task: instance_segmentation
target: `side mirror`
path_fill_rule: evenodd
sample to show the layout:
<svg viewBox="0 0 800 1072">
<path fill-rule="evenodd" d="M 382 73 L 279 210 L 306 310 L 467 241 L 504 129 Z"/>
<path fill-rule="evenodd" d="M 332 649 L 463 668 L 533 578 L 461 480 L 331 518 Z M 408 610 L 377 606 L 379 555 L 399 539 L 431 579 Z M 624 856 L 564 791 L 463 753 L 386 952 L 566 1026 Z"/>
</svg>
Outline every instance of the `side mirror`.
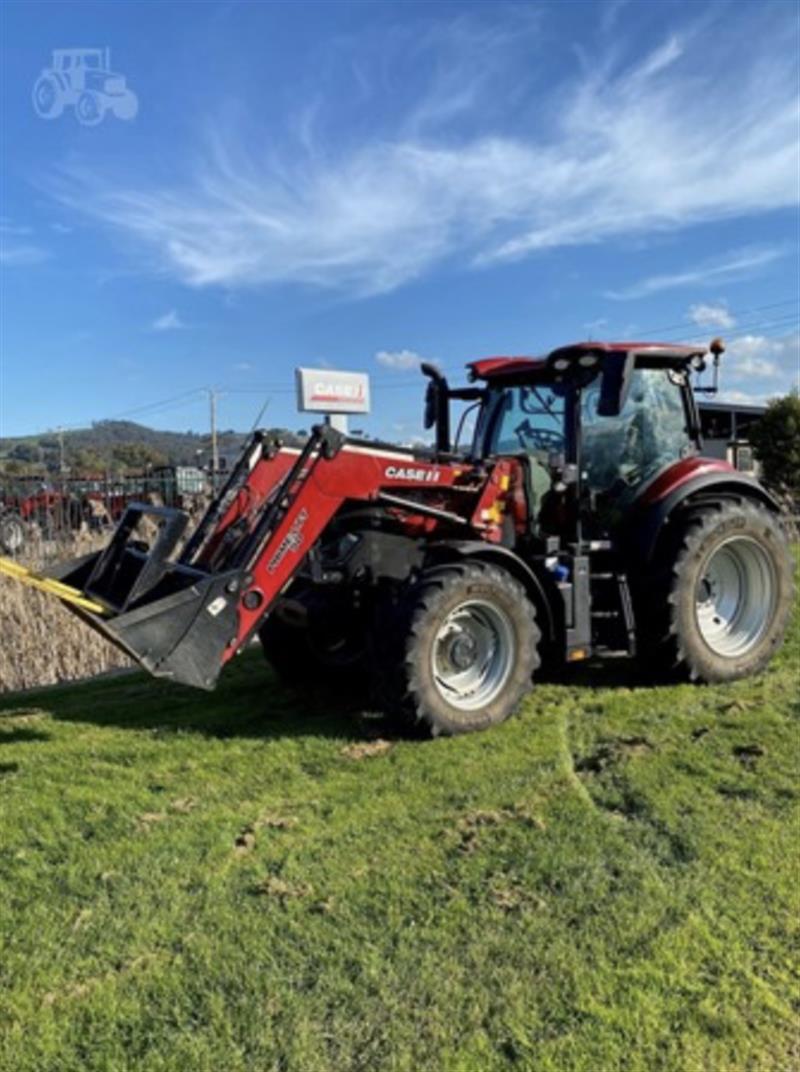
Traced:
<svg viewBox="0 0 800 1072">
<path fill-rule="evenodd" d="M 433 427 L 436 422 L 438 410 L 438 391 L 436 382 L 432 379 L 427 386 L 425 396 L 423 426 L 427 430 Z"/>
<path fill-rule="evenodd" d="M 426 391 L 424 413 L 424 425 L 426 429 L 436 426 L 436 448 L 438 452 L 448 453 L 450 448 L 449 413 L 449 399 L 448 384 L 446 379 L 435 365 L 425 362 L 421 366 L 421 370 L 430 380 Z"/>
<path fill-rule="evenodd" d="M 635 354 L 628 352 L 614 352 L 606 355 L 603 364 L 600 395 L 597 410 L 598 415 L 611 417 L 618 416 L 624 407 L 630 388 L 632 376 L 635 364 Z"/>
</svg>

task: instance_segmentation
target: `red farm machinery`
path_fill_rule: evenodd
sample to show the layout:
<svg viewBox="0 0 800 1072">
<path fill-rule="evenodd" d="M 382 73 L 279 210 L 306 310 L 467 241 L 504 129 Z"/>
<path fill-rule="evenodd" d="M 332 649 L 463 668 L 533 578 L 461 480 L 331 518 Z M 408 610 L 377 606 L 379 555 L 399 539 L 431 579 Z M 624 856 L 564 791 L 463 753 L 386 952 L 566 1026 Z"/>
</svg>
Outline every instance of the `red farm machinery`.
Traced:
<svg viewBox="0 0 800 1072">
<path fill-rule="evenodd" d="M 792 572 L 777 504 L 755 479 L 703 454 L 692 376 L 710 360 L 706 348 L 649 343 L 589 343 L 561 347 L 544 358 L 500 357 L 472 362 L 469 386 L 452 387 L 435 367 L 422 365 L 428 380 L 424 419 L 436 442 L 431 449 L 404 448 L 348 436 L 326 424 L 316 426 L 302 449 L 289 449 L 259 432 L 252 437 L 213 503 L 190 534 L 185 511 L 131 503 L 105 549 L 52 571 L 43 583 L 88 623 L 158 677 L 211 690 L 226 664 L 257 636 L 276 671 L 288 681 L 371 683 L 374 702 L 435 735 L 480 730 L 506 719 L 542 671 L 594 657 L 627 654 L 654 674 L 721 683 L 761 671 L 783 639 L 792 603 Z M 473 410 L 474 430 L 469 445 L 454 447 L 449 429 L 453 402 Z M 145 516 L 159 533 L 147 543 L 138 532 Z M 722 347 L 711 344 L 715 366 Z"/>
</svg>

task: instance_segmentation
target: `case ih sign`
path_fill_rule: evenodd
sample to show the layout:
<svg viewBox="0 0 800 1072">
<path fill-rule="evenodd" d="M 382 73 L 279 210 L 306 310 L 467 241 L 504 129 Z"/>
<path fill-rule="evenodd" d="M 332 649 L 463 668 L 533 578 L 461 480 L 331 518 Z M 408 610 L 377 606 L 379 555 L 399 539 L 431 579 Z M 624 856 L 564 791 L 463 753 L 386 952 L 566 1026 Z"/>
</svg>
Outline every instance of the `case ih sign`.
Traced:
<svg viewBox="0 0 800 1072">
<path fill-rule="evenodd" d="M 368 374 L 324 369 L 296 368 L 298 408 L 302 411 L 349 414 L 370 412 L 370 400 L 369 379 Z"/>
</svg>

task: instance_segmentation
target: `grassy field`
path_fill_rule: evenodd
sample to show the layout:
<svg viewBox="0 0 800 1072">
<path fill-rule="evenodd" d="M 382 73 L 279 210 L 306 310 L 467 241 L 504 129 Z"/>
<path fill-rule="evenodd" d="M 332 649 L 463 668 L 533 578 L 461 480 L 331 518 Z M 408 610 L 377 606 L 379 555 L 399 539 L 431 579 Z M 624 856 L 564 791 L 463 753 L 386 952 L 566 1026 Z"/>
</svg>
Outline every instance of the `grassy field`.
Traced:
<svg viewBox="0 0 800 1072">
<path fill-rule="evenodd" d="M 431 742 L 376 740 L 380 725 L 334 707 L 324 692 L 302 703 L 279 687 L 256 651 L 242 657 L 212 696 L 167 686 L 138 675 L 2 700 L 0 717 L 0 1068 L 5 1072 L 116 1070 L 491 1072 L 498 1070 L 773 1072 L 800 1068 L 799 1003 L 798 626 L 789 643 L 765 676 L 728 687 L 637 688 L 621 668 L 585 672 L 575 683 L 537 686 L 519 717 L 487 735 Z"/>
</svg>

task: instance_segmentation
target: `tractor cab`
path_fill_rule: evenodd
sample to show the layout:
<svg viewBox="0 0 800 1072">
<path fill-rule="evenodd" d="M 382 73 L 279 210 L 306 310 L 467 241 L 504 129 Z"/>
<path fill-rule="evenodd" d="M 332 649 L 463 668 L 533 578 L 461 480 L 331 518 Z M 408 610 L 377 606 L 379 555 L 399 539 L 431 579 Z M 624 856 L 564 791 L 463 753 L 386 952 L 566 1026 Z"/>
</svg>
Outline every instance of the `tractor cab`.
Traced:
<svg viewBox="0 0 800 1072">
<path fill-rule="evenodd" d="M 537 535 L 556 534 L 569 537 L 580 519 L 584 536 L 603 536 L 615 528 L 627 510 L 655 478 L 674 465 L 700 453 L 699 423 L 690 378 L 691 372 L 703 368 L 705 349 L 638 343 L 583 343 L 557 349 L 545 358 L 489 358 L 470 365 L 472 380 L 484 383 L 481 408 L 472 448 L 475 460 L 514 455 L 524 470 L 531 532 Z"/>
</svg>

